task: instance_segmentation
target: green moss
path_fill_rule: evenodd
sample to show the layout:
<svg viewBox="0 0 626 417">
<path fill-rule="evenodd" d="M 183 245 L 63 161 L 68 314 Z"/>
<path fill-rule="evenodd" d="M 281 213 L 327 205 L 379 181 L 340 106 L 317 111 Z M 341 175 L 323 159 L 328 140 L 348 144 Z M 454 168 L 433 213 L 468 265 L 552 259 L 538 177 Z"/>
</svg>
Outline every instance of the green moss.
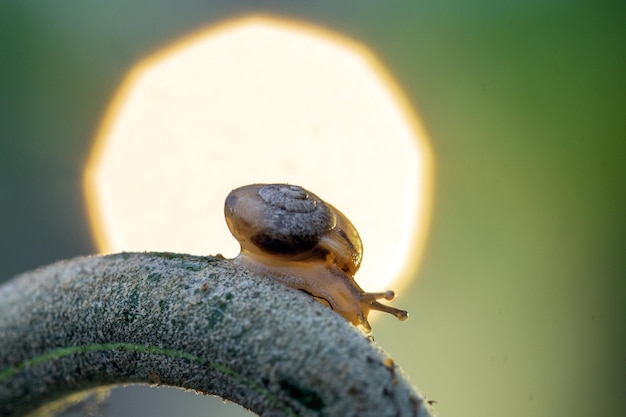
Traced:
<svg viewBox="0 0 626 417">
<path fill-rule="evenodd" d="M 170 260 L 179 259 L 187 259 L 191 256 L 187 254 L 176 253 L 170 252 L 149 252 L 145 255 L 158 257 Z"/>
<path fill-rule="evenodd" d="M 183 262 L 182 267 L 187 270 L 193 271 L 195 272 L 200 271 L 206 268 L 207 264 L 195 262 Z"/>
<path fill-rule="evenodd" d="M 302 387 L 294 381 L 286 379 L 280 381 L 279 384 L 282 390 L 286 392 L 290 397 L 307 408 L 318 412 L 324 408 L 324 403 L 320 396 L 312 390 Z"/>
<path fill-rule="evenodd" d="M 139 295 L 140 297 L 139 291 L 135 288 L 128 298 L 128 302 L 122 312 L 122 316 L 125 322 L 128 323 L 135 321 L 137 313 L 137 309 L 139 302 Z"/>
<path fill-rule="evenodd" d="M 147 280 L 154 282 L 154 283 L 158 283 L 160 282 L 162 278 L 162 274 L 157 272 L 153 272 L 155 273 L 150 273 L 147 278 L 149 279 Z"/>
</svg>

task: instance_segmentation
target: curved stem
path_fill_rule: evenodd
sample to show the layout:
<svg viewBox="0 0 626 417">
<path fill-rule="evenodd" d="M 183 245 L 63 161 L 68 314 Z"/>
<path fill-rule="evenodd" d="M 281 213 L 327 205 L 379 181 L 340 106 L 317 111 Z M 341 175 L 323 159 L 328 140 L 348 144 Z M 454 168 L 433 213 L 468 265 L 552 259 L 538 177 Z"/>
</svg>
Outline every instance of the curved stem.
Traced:
<svg viewBox="0 0 626 417">
<path fill-rule="evenodd" d="M 390 358 L 360 331 L 333 312 L 304 294 L 247 271 L 220 257 L 201 257 L 168 253 L 123 253 L 114 255 L 79 258 L 61 262 L 18 276 L 0 288 L 0 416 L 22 416 L 52 401 L 86 389 L 122 383 L 163 384 L 220 396 L 246 407 L 260 415 L 310 416 L 430 416 L 428 405 Z"/>
</svg>

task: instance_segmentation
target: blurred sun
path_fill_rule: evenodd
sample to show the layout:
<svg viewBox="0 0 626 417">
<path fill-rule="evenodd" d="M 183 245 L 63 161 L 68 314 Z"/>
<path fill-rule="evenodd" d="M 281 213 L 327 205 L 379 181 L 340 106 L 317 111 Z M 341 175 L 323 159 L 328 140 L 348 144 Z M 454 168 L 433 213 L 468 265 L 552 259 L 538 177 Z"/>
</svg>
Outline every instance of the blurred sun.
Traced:
<svg viewBox="0 0 626 417">
<path fill-rule="evenodd" d="M 85 185 L 89 214 L 95 239 L 101 252 L 158 250 L 235 257 L 239 245 L 229 233 L 223 217 L 223 200 L 231 189 L 250 183 L 285 182 L 304 186 L 344 212 L 361 233 L 365 251 L 362 267 L 355 278 L 366 291 L 400 289 L 399 278 L 413 278 L 423 249 L 432 201 L 433 157 L 425 134 L 411 107 L 385 69 L 365 47 L 334 33 L 305 24 L 264 16 L 255 16 L 222 23 L 189 36 L 137 64 L 123 82 L 104 119 L 85 173 Z"/>
</svg>

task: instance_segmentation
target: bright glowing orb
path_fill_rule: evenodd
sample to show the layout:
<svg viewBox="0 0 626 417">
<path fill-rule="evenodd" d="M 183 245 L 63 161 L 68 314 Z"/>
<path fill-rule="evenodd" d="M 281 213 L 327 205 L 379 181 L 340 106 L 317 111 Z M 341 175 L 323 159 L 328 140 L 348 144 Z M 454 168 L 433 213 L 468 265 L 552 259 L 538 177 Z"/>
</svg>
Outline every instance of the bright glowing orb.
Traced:
<svg viewBox="0 0 626 417">
<path fill-rule="evenodd" d="M 152 250 L 236 256 L 239 246 L 229 233 L 223 217 L 223 201 L 230 190 L 249 183 L 286 182 L 304 186 L 344 212 L 356 226 L 364 242 L 365 254 L 357 280 L 365 290 L 399 289 L 399 284 L 391 282 L 401 276 L 413 277 L 422 249 L 431 201 L 432 158 L 424 133 L 401 94 L 380 64 L 362 46 L 329 32 L 264 16 L 233 21 L 198 33 L 139 63 L 127 77 L 110 108 L 100 131 L 85 177 L 89 213 L 97 243 L 102 252 Z"/>
</svg>

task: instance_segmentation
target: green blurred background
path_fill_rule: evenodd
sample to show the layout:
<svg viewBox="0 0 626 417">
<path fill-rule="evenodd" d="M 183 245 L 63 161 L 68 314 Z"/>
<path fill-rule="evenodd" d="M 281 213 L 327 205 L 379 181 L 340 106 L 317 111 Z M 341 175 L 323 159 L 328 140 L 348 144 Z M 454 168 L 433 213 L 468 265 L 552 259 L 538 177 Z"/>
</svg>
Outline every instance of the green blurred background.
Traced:
<svg viewBox="0 0 626 417">
<path fill-rule="evenodd" d="M 365 44 L 381 59 L 409 97 L 431 137 L 436 163 L 435 206 L 425 257 L 416 281 L 397 302 L 411 311 L 411 320 L 402 324 L 386 318 L 374 322 L 375 337 L 435 404 L 441 416 L 617 416 L 626 414 L 626 220 L 626 2 L 534 1 L 273 1 L 155 1 L 86 2 L 4 1 L 0 2 L 0 276 L 4 280 L 16 274 L 61 259 L 95 252 L 86 217 L 80 179 L 94 136 L 109 101 L 132 64 L 186 34 L 227 18 L 258 12 L 293 18 L 328 28 Z M 240 408 L 181 391 L 135 387 L 115 390 L 103 410 L 108 416 L 246 415 Z"/>
</svg>

